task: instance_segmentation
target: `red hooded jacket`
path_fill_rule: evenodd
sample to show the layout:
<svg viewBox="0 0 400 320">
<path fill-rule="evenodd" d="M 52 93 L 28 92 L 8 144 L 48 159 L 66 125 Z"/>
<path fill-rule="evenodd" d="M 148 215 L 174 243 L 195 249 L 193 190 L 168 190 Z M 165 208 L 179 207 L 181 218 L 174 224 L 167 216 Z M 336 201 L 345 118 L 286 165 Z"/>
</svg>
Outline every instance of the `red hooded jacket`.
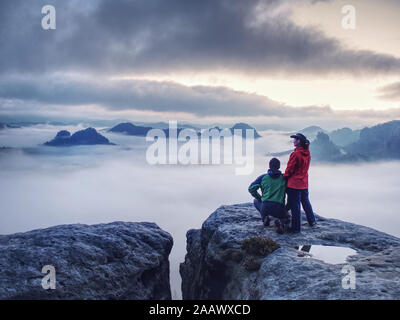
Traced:
<svg viewBox="0 0 400 320">
<path fill-rule="evenodd" d="M 301 147 L 296 147 L 295 150 L 291 154 L 283 177 L 288 178 L 287 187 L 295 189 L 308 189 L 308 171 L 310 163 L 311 158 L 310 151 L 305 149 Z"/>
</svg>

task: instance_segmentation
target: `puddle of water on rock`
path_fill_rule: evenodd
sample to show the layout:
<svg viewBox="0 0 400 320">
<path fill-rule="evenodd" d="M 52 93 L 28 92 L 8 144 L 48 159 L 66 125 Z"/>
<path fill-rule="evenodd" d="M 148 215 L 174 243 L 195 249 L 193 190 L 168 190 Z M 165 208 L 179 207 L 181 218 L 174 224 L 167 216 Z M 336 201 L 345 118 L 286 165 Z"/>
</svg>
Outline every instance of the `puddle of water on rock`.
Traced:
<svg viewBox="0 0 400 320">
<path fill-rule="evenodd" d="M 324 261 L 325 263 L 334 264 L 338 264 L 345 263 L 347 257 L 357 254 L 356 250 L 346 247 L 333 246 L 315 245 L 303 245 L 299 246 L 294 247 L 299 251 L 298 257 L 313 258 Z"/>
</svg>

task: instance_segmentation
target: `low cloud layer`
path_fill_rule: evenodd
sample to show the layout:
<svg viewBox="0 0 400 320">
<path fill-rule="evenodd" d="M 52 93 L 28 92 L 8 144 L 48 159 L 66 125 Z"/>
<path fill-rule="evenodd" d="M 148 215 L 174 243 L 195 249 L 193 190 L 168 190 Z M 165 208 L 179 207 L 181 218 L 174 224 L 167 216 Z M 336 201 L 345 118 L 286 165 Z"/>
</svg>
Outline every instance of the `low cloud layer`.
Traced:
<svg viewBox="0 0 400 320">
<path fill-rule="evenodd" d="M 37 102 L 41 104 L 70 106 L 77 105 L 99 105 L 109 110 L 140 110 L 162 112 L 184 112 L 199 116 L 259 116 L 257 115 L 284 117 L 307 116 L 317 116 L 332 112 L 330 108 L 311 107 L 301 108 L 293 108 L 259 95 L 236 91 L 225 87 L 187 86 L 171 82 L 162 82 L 142 80 L 79 80 L 59 78 L 34 78 L 25 78 L 4 79 L 0 81 L 0 97 L 4 99 L 30 101 Z"/>
</svg>

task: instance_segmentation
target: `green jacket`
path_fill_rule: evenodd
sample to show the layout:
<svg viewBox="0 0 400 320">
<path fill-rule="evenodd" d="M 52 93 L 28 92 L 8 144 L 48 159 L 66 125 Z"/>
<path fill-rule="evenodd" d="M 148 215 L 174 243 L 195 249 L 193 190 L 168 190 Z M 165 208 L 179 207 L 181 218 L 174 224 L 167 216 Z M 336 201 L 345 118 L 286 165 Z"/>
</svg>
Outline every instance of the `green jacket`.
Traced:
<svg viewBox="0 0 400 320">
<path fill-rule="evenodd" d="M 276 202 L 284 204 L 285 203 L 286 181 L 282 174 L 279 170 L 273 170 L 269 169 L 267 174 L 264 174 L 260 176 L 249 186 L 248 190 L 253 197 L 259 200 L 264 201 L 269 201 Z M 257 192 L 260 187 L 261 188 L 262 196 Z"/>
</svg>

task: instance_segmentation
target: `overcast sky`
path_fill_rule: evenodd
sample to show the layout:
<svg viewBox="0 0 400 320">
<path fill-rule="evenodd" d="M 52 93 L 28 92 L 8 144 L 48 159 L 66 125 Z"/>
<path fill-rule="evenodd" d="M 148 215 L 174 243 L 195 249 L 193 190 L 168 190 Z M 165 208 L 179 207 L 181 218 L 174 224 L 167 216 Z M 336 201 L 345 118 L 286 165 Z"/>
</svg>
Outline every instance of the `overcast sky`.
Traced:
<svg viewBox="0 0 400 320">
<path fill-rule="evenodd" d="M 354 127 L 400 118 L 400 1 L 392 0 L 200 0 L 57 0 L 1 0 L 0 8 L 0 115 L 29 115 L 101 118 L 105 119 L 126 118 L 137 121 L 182 120 L 198 122 L 222 122 L 245 121 L 252 123 L 315 124 L 331 127 L 349 125 Z M 42 30 L 42 6 L 52 4 L 56 10 L 56 30 Z M 353 31 L 342 28 L 342 7 L 349 4 L 356 8 L 356 27 Z"/>
</svg>

